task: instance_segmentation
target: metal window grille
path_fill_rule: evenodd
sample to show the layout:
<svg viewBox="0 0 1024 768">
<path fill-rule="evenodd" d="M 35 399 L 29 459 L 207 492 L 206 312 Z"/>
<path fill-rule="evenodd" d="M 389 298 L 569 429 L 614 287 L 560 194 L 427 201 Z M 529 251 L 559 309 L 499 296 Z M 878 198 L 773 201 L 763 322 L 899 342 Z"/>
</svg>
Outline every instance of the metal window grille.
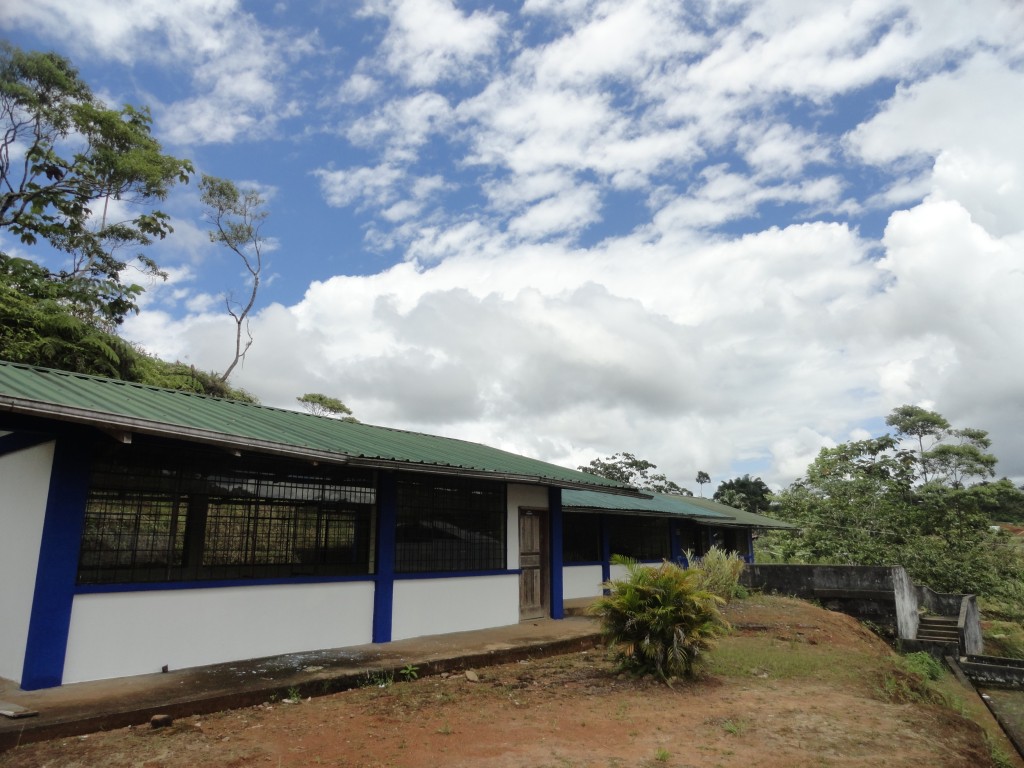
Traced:
<svg viewBox="0 0 1024 768">
<path fill-rule="evenodd" d="M 597 514 L 575 513 L 565 513 L 563 517 L 563 559 L 565 563 L 595 562 L 602 560 L 601 545 L 601 529 L 600 518 Z"/>
<path fill-rule="evenodd" d="M 398 508 L 396 538 L 395 568 L 398 573 L 465 571 L 503 569 L 506 565 L 507 516 L 504 484 L 438 476 L 401 478 L 398 483 Z"/>
<path fill-rule="evenodd" d="M 703 550 L 701 546 L 701 535 L 699 527 L 692 523 L 684 523 L 680 528 L 680 548 L 682 552 L 691 552 L 697 555 L 703 554 Z"/>
<path fill-rule="evenodd" d="M 114 583 L 202 579 L 265 578 L 304 575 L 352 575 L 372 573 L 376 493 L 373 473 L 319 467 L 315 472 L 294 461 L 275 460 L 241 463 L 216 453 L 192 452 L 184 459 L 165 451 L 121 449 L 100 457 L 94 466 L 79 562 L 78 583 Z"/>
<path fill-rule="evenodd" d="M 91 582 L 168 580 L 180 577 L 184 554 L 186 500 L 175 494 L 158 494 L 127 490 L 99 490 L 89 496 L 80 555 L 79 580 Z"/>
<path fill-rule="evenodd" d="M 612 518 L 609 533 L 611 553 L 622 555 L 639 560 L 656 560 L 670 557 L 669 523 L 668 519 L 617 516 Z"/>
</svg>

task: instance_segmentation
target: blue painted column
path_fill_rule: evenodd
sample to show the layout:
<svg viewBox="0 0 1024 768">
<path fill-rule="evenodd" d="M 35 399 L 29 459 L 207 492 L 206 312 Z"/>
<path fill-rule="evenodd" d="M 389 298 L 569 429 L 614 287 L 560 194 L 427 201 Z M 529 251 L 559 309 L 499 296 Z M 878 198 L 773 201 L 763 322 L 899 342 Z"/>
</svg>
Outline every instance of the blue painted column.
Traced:
<svg viewBox="0 0 1024 768">
<path fill-rule="evenodd" d="M 23 690 L 34 690 L 61 685 L 66 654 L 90 475 L 91 442 L 79 435 L 60 436 L 56 441 L 45 512 L 21 684 Z"/>
<path fill-rule="evenodd" d="M 610 560 L 611 556 L 610 533 L 610 523 L 608 515 L 600 514 L 600 538 L 602 573 L 602 582 L 607 582 L 610 578 Z"/>
<path fill-rule="evenodd" d="M 374 593 L 372 639 L 374 643 L 390 642 L 392 637 L 392 628 L 397 515 L 397 475 L 393 472 L 381 472 L 378 477 L 378 505 L 376 577 Z"/>
<path fill-rule="evenodd" d="M 748 540 L 748 551 L 747 560 L 748 564 L 753 564 L 755 561 L 753 533 L 753 528 L 748 528 L 746 532 Z"/>
<path fill-rule="evenodd" d="M 670 520 L 670 552 L 669 557 L 670 561 L 679 564 L 683 564 L 683 554 L 681 540 L 681 521 L 677 520 Z"/>
<path fill-rule="evenodd" d="M 563 517 L 561 499 L 561 489 L 549 487 L 548 492 L 549 525 L 550 601 L 550 609 L 551 619 L 564 619 L 563 560 Z"/>
</svg>

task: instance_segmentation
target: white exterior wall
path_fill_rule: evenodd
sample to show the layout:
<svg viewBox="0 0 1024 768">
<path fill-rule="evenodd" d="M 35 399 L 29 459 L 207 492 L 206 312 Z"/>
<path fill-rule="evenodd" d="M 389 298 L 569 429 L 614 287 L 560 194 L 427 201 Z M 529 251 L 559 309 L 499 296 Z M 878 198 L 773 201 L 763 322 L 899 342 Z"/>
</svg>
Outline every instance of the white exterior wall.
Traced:
<svg viewBox="0 0 1024 768">
<path fill-rule="evenodd" d="M 74 597 L 63 683 L 159 672 L 164 664 L 173 669 L 312 650 L 371 643 L 374 582 L 315 583 L 86 594 Z"/>
<path fill-rule="evenodd" d="M 602 595 L 602 567 L 598 565 L 573 565 L 563 567 L 563 596 L 565 600 L 588 597 L 596 597 Z"/>
<path fill-rule="evenodd" d="M 610 567 L 610 580 L 620 580 L 628 578 L 628 569 L 623 565 L 612 564 Z"/>
<path fill-rule="evenodd" d="M 0 566 L 0 677 L 20 682 L 23 669 L 38 563 L 55 444 L 51 442 L 0 456 Z"/>
<path fill-rule="evenodd" d="M 478 576 L 396 580 L 394 584 L 392 631 L 392 640 L 398 640 L 414 637 L 511 625 L 519 623 L 519 574 Z"/>
</svg>

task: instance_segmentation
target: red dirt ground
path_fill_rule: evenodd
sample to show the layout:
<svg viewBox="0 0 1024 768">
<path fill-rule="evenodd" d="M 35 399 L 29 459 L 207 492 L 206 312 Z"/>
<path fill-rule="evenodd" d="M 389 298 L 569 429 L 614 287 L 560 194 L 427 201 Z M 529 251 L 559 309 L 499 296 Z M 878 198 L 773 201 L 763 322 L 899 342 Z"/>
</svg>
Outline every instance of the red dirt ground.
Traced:
<svg viewBox="0 0 1024 768">
<path fill-rule="evenodd" d="M 296 703 L 273 702 L 254 708 L 180 720 L 166 729 L 135 728 L 30 745 L 0 755 L 1 768 L 86 768 L 179 768 L 199 766 L 341 766 L 347 768 L 426 768 L 468 766 L 483 768 L 602 768 L 807 767 L 976 768 L 995 765 L 985 730 L 956 711 L 963 710 L 994 732 L 998 750 L 1014 757 L 1004 765 L 1023 767 L 976 697 L 949 678 L 940 685 L 952 708 L 900 671 L 890 648 L 856 621 L 800 601 L 781 598 L 758 598 L 730 604 L 727 613 L 737 629 L 711 655 L 708 673 L 698 682 L 677 682 L 674 687 L 618 674 L 605 649 L 476 670 L 477 682 L 460 673 L 370 687 Z"/>
</svg>

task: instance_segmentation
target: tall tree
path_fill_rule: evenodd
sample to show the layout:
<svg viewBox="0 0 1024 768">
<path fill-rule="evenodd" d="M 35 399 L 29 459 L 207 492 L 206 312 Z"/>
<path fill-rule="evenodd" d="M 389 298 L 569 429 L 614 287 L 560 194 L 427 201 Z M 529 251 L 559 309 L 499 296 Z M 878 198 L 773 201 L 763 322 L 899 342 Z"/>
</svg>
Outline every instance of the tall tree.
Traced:
<svg viewBox="0 0 1024 768">
<path fill-rule="evenodd" d="M 927 461 L 935 476 L 954 488 L 963 488 L 967 478 L 976 477 L 982 479 L 994 477 L 997 460 L 994 455 L 986 452 L 991 445 L 987 431 L 973 428 L 952 429 L 948 434 L 957 440 L 956 444 L 939 444 L 926 453 Z"/>
<path fill-rule="evenodd" d="M 711 479 L 707 472 L 701 470 L 697 472 L 695 482 L 699 483 L 698 484 L 700 489 L 700 496 L 703 497 L 703 485 L 709 483 Z"/>
<path fill-rule="evenodd" d="M 923 451 L 902 449 L 907 432 L 823 449 L 808 468 L 806 475 L 776 497 L 778 502 L 772 514 L 800 525 L 798 534 L 772 533 L 762 539 L 761 549 L 787 561 L 876 565 L 902 564 L 916 582 L 942 592 L 969 592 L 1016 601 L 1019 597 L 1012 588 L 1024 574 L 1024 562 L 1018 550 L 998 540 L 989 529 L 989 514 L 1003 503 L 1019 500 L 1011 483 L 966 485 L 966 478 L 991 476 L 996 458 L 984 452 L 990 446 L 984 430 L 942 428 L 962 442 L 958 445 L 932 444 Z M 935 436 L 930 426 L 946 421 L 931 413 L 919 434 L 922 438 Z M 922 484 L 922 457 L 933 474 Z"/>
<path fill-rule="evenodd" d="M 806 475 L 779 495 L 780 507 L 772 513 L 801 526 L 801 533 L 779 539 L 786 541 L 786 558 L 807 562 L 874 565 L 899 563 L 899 552 L 907 530 L 901 519 L 907 509 L 914 477 L 915 460 L 911 452 L 899 450 L 897 441 L 891 437 L 884 437 L 841 444 L 833 448 L 823 448 L 808 468 Z"/>
<path fill-rule="evenodd" d="M 887 425 L 894 427 L 898 436 L 913 439 L 917 442 L 917 455 L 923 482 L 929 482 L 929 451 L 945 437 L 951 425 L 945 418 L 936 412 L 912 405 L 903 405 L 893 410 L 885 420 Z"/>
<path fill-rule="evenodd" d="M 151 276 L 163 276 L 156 263 L 143 252 L 122 253 L 163 238 L 172 231 L 168 216 L 153 207 L 178 182 L 187 182 L 193 168 L 190 162 L 163 153 L 159 142 L 152 136 L 149 110 L 128 105 L 119 110 L 109 109 L 97 99 L 69 61 L 53 53 L 27 52 L 0 42 L 0 225 L 31 247 L 43 240 L 67 259 L 63 268 L 48 273 L 47 279 L 62 283 L 61 305 L 71 315 L 108 330 L 120 324 L 127 313 L 136 309 L 141 286 L 123 281 L 123 274 L 131 261 Z M 118 209 L 136 211 L 130 219 L 111 220 L 109 202 L 119 201 Z"/>
<path fill-rule="evenodd" d="M 229 290 L 225 298 L 226 310 L 235 322 L 235 341 L 233 358 L 220 377 L 225 383 L 238 364 L 242 361 L 253 342 L 249 321 L 249 316 L 255 304 L 260 285 L 264 250 L 268 241 L 261 234 L 262 226 L 269 214 L 264 207 L 265 201 L 256 190 L 241 191 L 231 181 L 203 174 L 200 184 L 201 199 L 206 208 L 207 221 L 214 227 L 209 234 L 212 242 L 222 244 L 238 257 L 248 274 L 247 296 L 239 302 Z"/>
<path fill-rule="evenodd" d="M 581 471 L 632 485 L 638 489 L 675 495 L 693 496 L 691 492 L 670 480 L 663 473 L 651 473 L 657 466 L 648 460 L 638 458 L 633 454 L 622 451 L 604 459 L 594 458 L 588 465 L 577 467 Z"/>
</svg>

